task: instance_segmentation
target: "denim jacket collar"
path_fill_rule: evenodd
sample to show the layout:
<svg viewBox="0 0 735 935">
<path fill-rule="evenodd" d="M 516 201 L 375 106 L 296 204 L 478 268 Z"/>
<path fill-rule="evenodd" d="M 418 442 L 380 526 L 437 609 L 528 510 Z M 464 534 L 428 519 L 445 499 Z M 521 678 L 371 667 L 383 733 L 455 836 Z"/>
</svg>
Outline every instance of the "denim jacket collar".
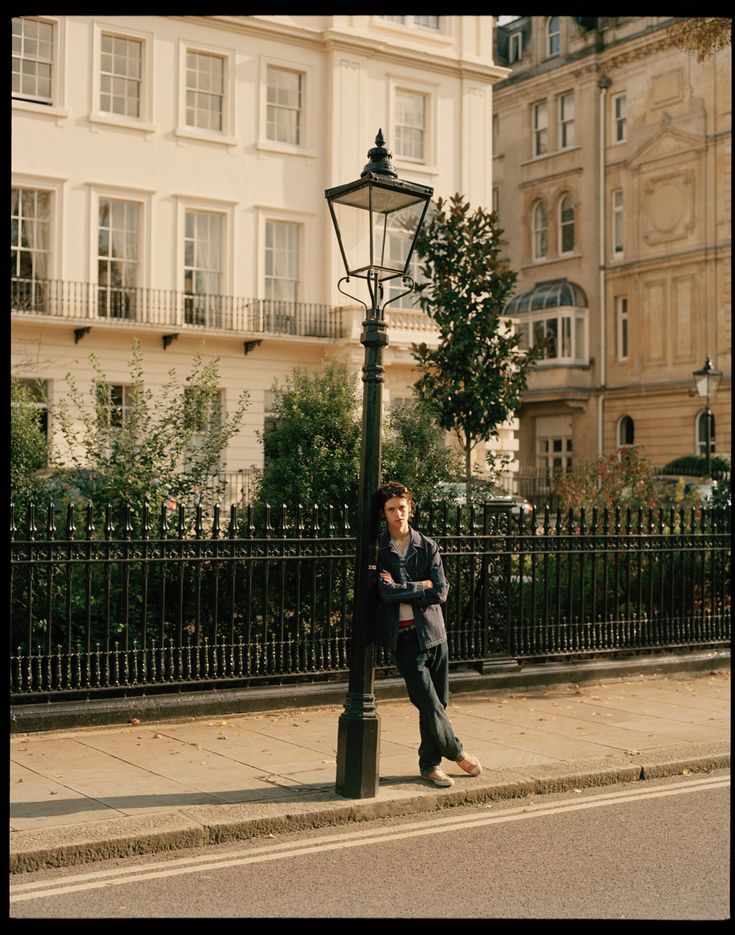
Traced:
<svg viewBox="0 0 735 935">
<path fill-rule="evenodd" d="M 416 549 L 424 548 L 424 543 L 421 534 L 409 526 L 409 541 L 405 556 L 406 560 Z M 378 546 L 381 551 L 387 549 L 395 552 L 396 551 L 392 544 L 392 540 L 389 532 L 386 528 L 380 535 L 378 541 Z"/>
</svg>

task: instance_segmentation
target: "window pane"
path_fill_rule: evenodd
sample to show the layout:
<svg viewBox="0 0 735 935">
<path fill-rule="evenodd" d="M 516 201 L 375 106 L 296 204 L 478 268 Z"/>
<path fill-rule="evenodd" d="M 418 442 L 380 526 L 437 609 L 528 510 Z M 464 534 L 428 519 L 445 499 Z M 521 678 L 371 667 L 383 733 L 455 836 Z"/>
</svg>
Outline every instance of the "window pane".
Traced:
<svg viewBox="0 0 735 935">
<path fill-rule="evenodd" d="M 581 361 L 586 359 L 584 336 L 584 319 L 580 317 L 575 317 L 575 359 Z"/>
<path fill-rule="evenodd" d="M 219 56 L 189 51 L 187 55 L 186 86 L 186 119 L 187 125 L 206 130 L 223 131 L 224 97 L 224 60 Z"/>
<path fill-rule="evenodd" d="M 575 236 L 575 214 L 571 197 L 565 196 L 561 204 L 560 212 L 561 234 L 561 252 L 564 253 L 572 252 L 574 248 Z"/>
<path fill-rule="evenodd" d="M 28 17 L 14 17 L 12 21 L 12 93 L 15 97 L 46 104 L 52 104 L 53 32 L 54 28 L 52 24 Z"/>
<path fill-rule="evenodd" d="M 303 106 L 303 74 L 273 67 L 269 67 L 267 73 L 266 100 L 267 104 L 266 123 L 266 137 L 270 140 L 298 145 L 302 144 Z"/>
<path fill-rule="evenodd" d="M 549 17 L 547 28 L 547 54 L 549 56 L 558 54 L 560 50 L 560 28 L 558 16 Z"/>
<path fill-rule="evenodd" d="M 268 221 L 266 225 L 265 264 L 266 269 L 265 286 L 265 299 L 276 299 L 291 302 L 297 302 L 299 283 L 299 232 L 298 225 L 285 222 Z"/>
<path fill-rule="evenodd" d="M 399 156 L 420 161 L 424 160 L 426 120 L 426 100 L 424 95 L 405 91 L 397 91 L 395 101 L 396 111 L 395 134 L 395 153 Z"/>
<path fill-rule="evenodd" d="M 140 115 L 143 53 L 143 43 L 137 40 L 127 39 L 119 36 L 103 35 L 101 39 L 100 74 L 100 111 L 138 118 Z"/>
</svg>

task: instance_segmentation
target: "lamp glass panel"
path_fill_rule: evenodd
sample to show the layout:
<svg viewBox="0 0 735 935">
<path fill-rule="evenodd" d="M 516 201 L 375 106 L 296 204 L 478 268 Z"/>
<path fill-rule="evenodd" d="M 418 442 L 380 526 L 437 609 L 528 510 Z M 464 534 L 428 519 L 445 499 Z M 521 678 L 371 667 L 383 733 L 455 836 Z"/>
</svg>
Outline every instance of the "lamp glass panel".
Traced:
<svg viewBox="0 0 735 935">
<path fill-rule="evenodd" d="M 371 185 L 332 199 L 332 206 L 347 262 L 348 272 L 354 275 L 366 275 L 368 271 L 376 272 L 381 280 L 403 274 L 422 217 L 425 200 L 412 194 L 388 191 L 372 186 L 372 211 L 370 207 L 369 192 Z"/>
</svg>

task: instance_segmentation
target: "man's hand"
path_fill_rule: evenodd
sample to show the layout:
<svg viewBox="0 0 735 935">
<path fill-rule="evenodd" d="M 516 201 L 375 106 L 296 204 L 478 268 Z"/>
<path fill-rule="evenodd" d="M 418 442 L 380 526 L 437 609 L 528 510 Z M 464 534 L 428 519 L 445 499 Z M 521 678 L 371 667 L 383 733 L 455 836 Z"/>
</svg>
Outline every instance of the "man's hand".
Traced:
<svg viewBox="0 0 735 935">
<path fill-rule="evenodd" d="M 384 583 L 391 584 L 395 583 L 393 578 L 389 571 L 384 570 L 380 572 L 380 577 Z"/>
</svg>

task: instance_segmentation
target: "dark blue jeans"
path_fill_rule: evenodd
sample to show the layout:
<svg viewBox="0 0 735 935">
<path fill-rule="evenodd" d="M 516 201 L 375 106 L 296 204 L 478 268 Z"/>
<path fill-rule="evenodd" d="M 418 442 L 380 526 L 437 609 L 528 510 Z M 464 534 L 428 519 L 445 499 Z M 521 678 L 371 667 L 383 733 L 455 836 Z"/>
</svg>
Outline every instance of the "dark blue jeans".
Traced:
<svg viewBox="0 0 735 935">
<path fill-rule="evenodd" d="M 419 749 L 419 769 L 423 772 L 429 772 L 441 762 L 442 756 L 455 761 L 463 756 L 463 745 L 455 735 L 453 727 L 445 712 L 448 702 L 448 647 L 446 641 L 425 650 L 420 648 L 416 629 L 399 638 L 397 648 L 394 653 L 396 664 L 406 684 L 410 700 L 419 711 L 420 744 Z"/>
</svg>

